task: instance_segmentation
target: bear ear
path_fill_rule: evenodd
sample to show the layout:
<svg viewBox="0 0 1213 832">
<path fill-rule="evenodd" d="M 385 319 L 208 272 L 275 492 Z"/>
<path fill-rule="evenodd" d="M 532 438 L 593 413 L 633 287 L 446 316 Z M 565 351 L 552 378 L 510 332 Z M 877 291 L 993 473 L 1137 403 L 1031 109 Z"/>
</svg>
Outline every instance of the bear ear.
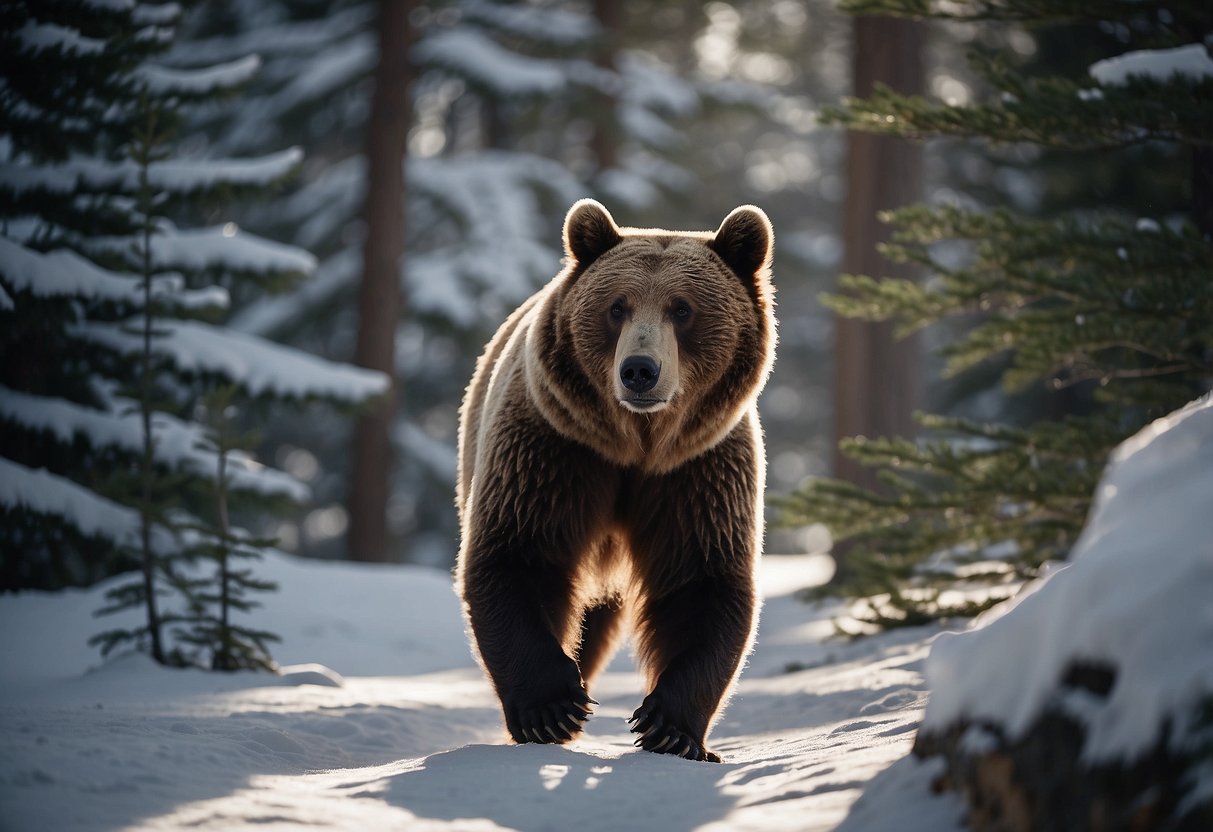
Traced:
<svg viewBox="0 0 1213 832">
<path fill-rule="evenodd" d="M 761 209 L 751 205 L 745 205 L 735 209 L 724 219 L 709 246 L 738 276 L 755 299 L 761 294 L 760 287 L 766 281 L 772 255 L 773 229 L 767 216 Z"/>
<path fill-rule="evenodd" d="M 597 201 L 588 198 L 577 201 L 570 209 L 565 219 L 563 235 L 566 255 L 576 269 L 583 270 L 621 240 L 619 229 L 608 211 Z"/>
</svg>

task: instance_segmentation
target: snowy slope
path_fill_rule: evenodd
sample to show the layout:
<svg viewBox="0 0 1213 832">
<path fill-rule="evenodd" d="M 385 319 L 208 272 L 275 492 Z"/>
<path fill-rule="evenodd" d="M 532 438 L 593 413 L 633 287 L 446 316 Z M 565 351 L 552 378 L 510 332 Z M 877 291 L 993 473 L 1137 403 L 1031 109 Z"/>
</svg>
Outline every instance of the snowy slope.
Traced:
<svg viewBox="0 0 1213 832">
<path fill-rule="evenodd" d="M 1083 759 L 1085 763 L 1133 762 L 1154 751 L 1161 735 L 1176 752 L 1198 743 L 1198 728 L 1190 723 L 1202 701 L 1213 695 L 1213 467 L 1213 396 L 1208 395 L 1148 426 L 1117 447 L 1100 482 L 1088 521 L 1066 564 L 1034 584 L 1017 599 L 990 612 L 972 632 L 942 636 L 934 645 L 928 666 L 932 695 L 924 727 L 933 733 L 964 720 L 995 726 L 1015 741 L 1048 710 L 1061 710 L 1084 726 Z M 1115 684 L 1101 696 L 1082 695 L 1058 683 L 1075 661 L 1098 665 L 1115 672 Z M 1213 770 L 1206 770 L 1200 790 L 1213 795 Z"/>
<path fill-rule="evenodd" d="M 472 661 L 448 575 L 423 569 L 315 562 L 277 556 L 264 563 L 265 575 L 281 583 L 256 620 L 285 636 L 274 656 L 283 663 L 321 662 L 345 679 L 305 669 L 284 678 L 164 670 L 135 655 L 101 665 L 83 640 L 100 626 L 92 617 L 104 589 L 0 596 L 0 789 L 0 830 L 231 829 L 308 825 L 327 829 L 594 830 L 825 830 L 843 821 L 864 784 L 907 752 L 924 703 L 922 665 L 933 630 L 908 630 L 850 644 L 824 642 L 838 609 L 814 609 L 791 598 L 793 590 L 824 580 L 823 557 L 768 557 L 763 569 L 766 603 L 758 646 L 712 742 L 727 762 L 716 766 L 633 750 L 625 721 L 641 698 L 640 679 L 622 654 L 594 692 L 602 704 L 583 738 L 566 747 L 506 746 L 493 693 Z M 927 793 L 931 767 L 906 760 L 880 776 L 845 828 L 949 831 L 958 828 L 959 803 Z"/>
</svg>

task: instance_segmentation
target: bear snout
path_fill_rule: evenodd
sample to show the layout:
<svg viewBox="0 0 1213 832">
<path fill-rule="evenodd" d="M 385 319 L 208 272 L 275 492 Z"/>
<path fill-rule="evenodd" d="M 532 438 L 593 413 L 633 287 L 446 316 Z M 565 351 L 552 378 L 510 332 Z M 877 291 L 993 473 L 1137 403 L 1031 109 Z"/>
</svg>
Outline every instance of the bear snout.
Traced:
<svg viewBox="0 0 1213 832">
<path fill-rule="evenodd" d="M 625 388 L 635 393 L 645 393 L 655 387 L 660 375 L 660 367 L 652 357 L 641 355 L 634 355 L 626 358 L 620 363 L 620 380 Z"/>
</svg>

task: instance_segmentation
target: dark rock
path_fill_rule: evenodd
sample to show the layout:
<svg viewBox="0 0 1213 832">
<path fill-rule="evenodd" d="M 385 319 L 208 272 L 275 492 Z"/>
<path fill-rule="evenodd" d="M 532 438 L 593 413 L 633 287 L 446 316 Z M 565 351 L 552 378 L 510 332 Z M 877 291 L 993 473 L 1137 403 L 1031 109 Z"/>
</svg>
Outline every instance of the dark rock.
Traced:
<svg viewBox="0 0 1213 832">
<path fill-rule="evenodd" d="M 946 772 L 935 782 L 936 789 L 961 792 L 970 808 L 965 821 L 975 832 L 1153 832 L 1213 832 L 1213 792 L 1208 781 L 1213 772 L 1213 699 L 1203 705 L 1203 717 L 1197 721 L 1204 741 L 1189 736 L 1184 744 L 1172 742 L 1170 726 L 1165 726 L 1153 748 L 1136 760 L 1092 765 L 1080 758 L 1086 733 L 1080 722 L 1059 709 L 1047 711 L 1020 737 L 1011 742 L 997 725 L 967 721 L 935 734 L 918 734 L 913 751 L 919 757 L 942 756 Z M 1075 665 L 1066 672 L 1061 686 L 1105 696 L 1116 682 L 1114 669 L 1092 665 Z M 1202 786 L 1203 795 L 1194 794 Z"/>
</svg>

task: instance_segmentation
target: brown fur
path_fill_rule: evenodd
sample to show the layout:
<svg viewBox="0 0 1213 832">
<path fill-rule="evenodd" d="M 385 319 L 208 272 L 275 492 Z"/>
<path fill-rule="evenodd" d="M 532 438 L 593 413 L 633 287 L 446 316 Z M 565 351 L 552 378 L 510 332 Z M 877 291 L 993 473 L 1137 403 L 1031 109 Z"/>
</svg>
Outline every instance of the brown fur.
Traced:
<svg viewBox="0 0 1213 832">
<path fill-rule="evenodd" d="M 773 362 L 775 331 L 770 271 L 772 234 L 764 213 L 748 205 L 731 213 L 716 233 L 618 228 L 602 206 L 584 199 L 565 218 L 566 268 L 505 321 L 479 360 L 461 411 L 458 496 L 463 534 L 456 579 L 481 660 L 501 699 L 508 729 L 515 741 L 564 742 L 579 734 L 591 701 L 586 691 L 608 660 L 625 628 L 631 628 L 649 691 L 632 727 L 646 749 L 717 761 L 704 740 L 751 644 L 758 616 L 754 577 L 761 541 L 765 463 L 755 402 Z M 629 361 L 647 360 L 657 373 L 650 390 L 625 380 Z"/>
</svg>

